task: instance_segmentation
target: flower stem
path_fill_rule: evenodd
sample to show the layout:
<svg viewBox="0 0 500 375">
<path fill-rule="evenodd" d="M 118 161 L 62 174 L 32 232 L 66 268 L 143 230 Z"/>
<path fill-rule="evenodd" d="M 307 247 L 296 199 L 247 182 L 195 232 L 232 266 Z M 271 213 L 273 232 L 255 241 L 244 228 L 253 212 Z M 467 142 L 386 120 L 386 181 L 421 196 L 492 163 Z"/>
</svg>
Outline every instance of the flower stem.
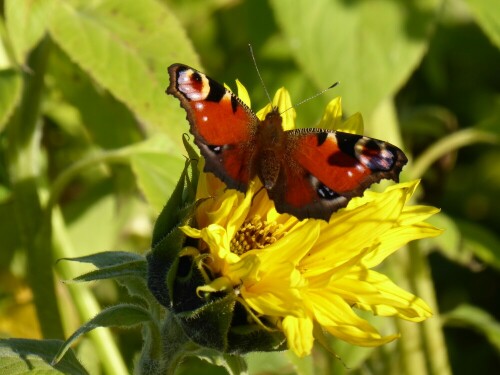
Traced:
<svg viewBox="0 0 500 375">
<path fill-rule="evenodd" d="M 21 101 L 8 126 L 8 143 L 9 175 L 11 184 L 15 216 L 21 235 L 21 240 L 27 255 L 28 265 L 27 275 L 33 294 L 38 318 L 42 331 L 43 336 L 49 338 L 63 338 L 64 334 L 57 304 L 53 274 L 52 270 L 53 260 L 50 252 L 51 244 L 51 230 L 43 225 L 41 200 L 39 194 L 39 182 L 43 180 L 41 173 L 42 158 L 40 150 L 41 127 L 40 106 L 44 83 L 44 76 L 50 49 L 50 40 L 46 37 L 31 53 L 27 63 L 31 71 L 23 73 L 23 91 Z"/>
<path fill-rule="evenodd" d="M 414 323 L 397 320 L 397 324 L 401 334 L 401 338 L 398 343 L 401 350 L 402 372 L 407 375 L 446 375 L 450 373 L 446 347 L 439 317 L 432 279 L 426 257 L 420 250 L 417 242 L 395 253 L 390 259 L 388 263 L 397 284 L 425 300 L 434 311 L 435 316 L 418 325 Z M 493 143 L 494 139 L 491 134 L 476 131 L 458 132 L 433 146 L 418 160 L 413 164 L 409 174 L 413 178 L 420 177 L 430 164 L 444 153 L 463 145 L 480 141 Z M 387 100 L 378 107 L 370 120 L 374 124 L 384 124 L 383 135 L 379 127 L 375 128 L 382 139 L 401 145 L 401 139 L 394 104 L 391 100 Z"/>
<path fill-rule="evenodd" d="M 47 206 L 47 214 L 50 214 L 52 208 L 56 205 L 61 194 L 69 182 L 85 170 L 89 168 L 97 166 L 103 163 L 127 163 L 128 147 L 123 148 L 111 151 L 105 151 L 94 154 L 76 162 L 63 171 L 53 182 Z"/>
<path fill-rule="evenodd" d="M 100 329 L 89 332 L 89 336 L 97 350 L 101 362 L 107 374 L 125 375 L 129 373 L 118 348 L 108 328 L 100 328 Z M 101 309 L 93 294 L 90 291 L 87 286 L 80 284 L 68 284 L 67 286 L 80 318 L 83 321 L 88 321 L 99 313 Z M 53 229 L 54 255 L 57 258 L 70 258 L 75 256 L 75 251 L 67 232 L 63 216 L 58 208 L 54 208 L 52 216 Z M 66 280 L 70 279 L 76 274 L 75 267 L 72 262 L 64 262 L 64 267 L 60 266 L 57 267 L 59 275 Z"/>
<path fill-rule="evenodd" d="M 451 134 L 439 140 L 422 153 L 414 162 L 410 174 L 410 179 L 417 179 L 422 177 L 425 172 L 433 163 L 446 154 L 462 147 L 476 143 L 498 143 L 499 139 L 494 134 L 479 130 L 469 128 Z"/>
<path fill-rule="evenodd" d="M 411 265 L 410 274 L 415 291 L 418 296 L 426 301 L 434 312 L 434 316 L 422 323 L 423 338 L 427 353 L 428 363 L 431 375 L 451 375 L 450 365 L 449 365 L 446 345 L 442 328 L 442 321 L 439 315 L 436 297 L 429 267 L 428 261 L 416 242 L 409 245 L 409 257 Z"/>
<path fill-rule="evenodd" d="M 418 324 L 397 319 L 396 324 L 401 335 L 398 345 L 401 352 L 401 361 L 402 373 L 406 375 L 428 375 L 426 359 L 426 354 L 423 346 L 421 328 Z M 392 275 L 399 286 L 407 290 L 412 291 L 409 275 L 413 272 L 411 270 L 412 266 L 407 246 L 392 255 L 389 261 Z"/>
</svg>

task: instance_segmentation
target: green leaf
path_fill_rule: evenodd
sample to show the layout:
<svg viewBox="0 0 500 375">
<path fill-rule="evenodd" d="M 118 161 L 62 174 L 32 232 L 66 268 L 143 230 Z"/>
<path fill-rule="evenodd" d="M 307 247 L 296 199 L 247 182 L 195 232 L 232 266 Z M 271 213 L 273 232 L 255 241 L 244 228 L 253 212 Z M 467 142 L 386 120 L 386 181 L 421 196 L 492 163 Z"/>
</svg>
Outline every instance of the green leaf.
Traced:
<svg viewBox="0 0 500 375">
<path fill-rule="evenodd" d="M 149 0 L 138 2 L 134 0 L 111 0 L 100 2 L 90 2 L 82 0 L 65 1 L 57 0 L 49 29 L 54 40 L 69 56 L 75 62 L 95 80 L 131 109 L 149 130 L 154 126 L 159 127 L 173 139 L 178 140 L 176 144 L 180 151 L 180 140 L 179 136 L 186 127 L 185 115 L 175 100 L 168 100 L 164 92 L 168 82 L 167 68 L 172 62 L 179 61 L 199 65 L 198 61 L 191 45 L 179 23 L 168 9 L 157 1 Z"/>
<path fill-rule="evenodd" d="M 500 352 L 500 323 L 496 321 L 493 317 L 483 310 L 474 306 L 464 304 L 459 306 L 452 311 L 442 316 L 445 324 L 449 326 L 468 327 L 473 329 L 479 333 L 483 334 L 490 342 L 494 346 L 496 350 Z"/>
<path fill-rule="evenodd" d="M 153 252 L 161 252 L 161 249 L 156 249 L 158 244 L 177 227 L 187 220 L 190 215 L 184 210 L 193 211 L 190 208 L 192 202 L 186 201 L 184 194 L 184 190 L 189 166 L 192 166 L 187 160 L 183 171 L 178 180 L 177 184 L 167 202 L 164 206 L 157 219 L 153 230 L 152 241 L 152 246 Z M 168 247 L 172 246 L 172 242 L 169 238 Z M 176 237 L 177 239 L 182 240 L 181 238 Z"/>
<path fill-rule="evenodd" d="M 21 75 L 12 69 L 8 69 L 6 70 L 0 70 L 0 131 L 2 131 L 13 112 L 21 97 L 22 83 Z"/>
<path fill-rule="evenodd" d="M 43 110 L 45 114 L 79 144 L 87 142 L 92 143 L 89 147 L 99 146 L 106 149 L 122 147 L 129 144 L 143 140 L 144 136 L 136 118 L 125 105 L 120 102 L 107 91 L 97 86 L 93 80 L 79 67 L 70 61 L 68 57 L 61 49 L 54 46 L 51 50 L 46 80 L 47 95 L 44 102 Z M 70 143 L 71 150 L 74 155 L 76 145 Z"/>
<path fill-rule="evenodd" d="M 85 369 L 78 361 L 72 350 L 67 351 L 63 358 L 55 365 L 51 367 L 50 363 L 61 346 L 63 342 L 59 340 L 41 340 L 19 339 L 6 339 L 0 341 L 0 373 L 12 375 L 29 373 L 44 374 L 72 374 L 76 375 L 89 373 Z"/>
<path fill-rule="evenodd" d="M 180 157 L 176 157 L 166 152 L 167 147 L 160 148 L 156 147 L 142 147 L 131 155 L 131 161 L 133 170 L 137 177 L 139 186 L 150 204 L 157 213 L 161 212 L 165 205 L 169 196 L 174 189 L 181 176 L 185 163 Z M 170 142 L 163 137 L 155 137 L 154 141 L 149 141 L 145 142 L 149 145 L 153 142 L 157 145 L 164 142 L 165 146 Z"/>
<path fill-rule="evenodd" d="M 343 105 L 351 112 L 360 111 L 367 119 L 370 114 L 384 98 L 394 95 L 406 81 L 424 55 L 440 3 L 440 0 L 426 0 L 417 2 L 385 0 L 357 1 L 301 0 L 295 1 L 291 7 L 290 2 L 282 0 L 270 0 L 275 16 L 291 46 L 294 56 L 305 72 L 319 88 L 323 88 L 333 81 L 341 81 L 338 91 L 343 98 Z"/>
<path fill-rule="evenodd" d="M 28 54 L 33 47 L 40 41 L 46 32 L 52 8 L 53 0 L 39 0 L 35 1 L 29 0 L 5 0 L 5 11 L 6 25 L 14 51 L 16 60 L 20 64 L 24 64 Z"/>
<path fill-rule="evenodd" d="M 489 37 L 496 46 L 500 48 L 500 13 L 498 10 L 498 2 L 495 0 L 466 0 L 475 16 L 478 23 L 484 31 Z"/>
<path fill-rule="evenodd" d="M 56 356 L 54 356 L 53 363 L 57 363 L 67 351 L 72 343 L 80 336 L 96 328 L 103 327 L 114 327 L 127 328 L 136 326 L 143 323 L 147 323 L 153 320 L 149 312 L 140 306 L 128 304 L 120 304 L 108 308 L 102 311 L 92 319 L 83 325 L 68 338 L 60 348 Z"/>
</svg>

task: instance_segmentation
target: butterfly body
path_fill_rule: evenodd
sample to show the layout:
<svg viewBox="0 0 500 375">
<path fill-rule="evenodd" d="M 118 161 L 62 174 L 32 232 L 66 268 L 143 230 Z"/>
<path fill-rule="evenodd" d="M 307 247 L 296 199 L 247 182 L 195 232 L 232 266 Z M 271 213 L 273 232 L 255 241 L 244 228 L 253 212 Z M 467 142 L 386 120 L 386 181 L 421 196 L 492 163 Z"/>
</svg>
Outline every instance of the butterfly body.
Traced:
<svg viewBox="0 0 500 375">
<path fill-rule="evenodd" d="M 300 129 L 283 131 L 281 115 L 275 107 L 262 121 L 237 97 L 214 80 L 186 65 L 174 64 L 169 67 L 170 84 L 166 91 L 180 100 L 182 107 L 186 110 L 191 132 L 197 145 L 205 159 L 205 171 L 213 173 L 230 188 L 245 192 L 251 180 L 258 176 L 279 213 L 289 213 L 300 219 L 309 218 L 329 219 L 332 213 L 345 206 L 352 197 L 361 196 L 366 188 L 384 178 L 397 181 L 400 171 L 408 160 L 400 149 L 386 142 L 358 135 L 320 129 Z"/>
</svg>

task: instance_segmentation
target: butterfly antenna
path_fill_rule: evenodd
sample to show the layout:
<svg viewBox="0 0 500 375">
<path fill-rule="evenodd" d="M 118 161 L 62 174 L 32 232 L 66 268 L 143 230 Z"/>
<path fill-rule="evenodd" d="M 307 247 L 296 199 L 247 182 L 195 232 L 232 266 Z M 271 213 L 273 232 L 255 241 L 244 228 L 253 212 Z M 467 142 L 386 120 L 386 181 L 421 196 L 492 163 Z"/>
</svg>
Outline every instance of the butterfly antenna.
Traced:
<svg viewBox="0 0 500 375">
<path fill-rule="evenodd" d="M 321 95 L 327 91 L 337 86 L 341 82 L 337 81 L 328 87 L 313 95 L 303 100 L 280 113 L 280 115 L 281 115 L 289 110 L 293 108 L 295 108 L 315 98 Z"/>
<path fill-rule="evenodd" d="M 251 56 L 256 70 L 259 78 L 270 103 L 271 103 L 272 106 L 272 101 L 269 93 L 260 73 L 255 57 L 252 46 L 251 44 L 248 44 L 249 48 L 249 51 Z"/>
</svg>

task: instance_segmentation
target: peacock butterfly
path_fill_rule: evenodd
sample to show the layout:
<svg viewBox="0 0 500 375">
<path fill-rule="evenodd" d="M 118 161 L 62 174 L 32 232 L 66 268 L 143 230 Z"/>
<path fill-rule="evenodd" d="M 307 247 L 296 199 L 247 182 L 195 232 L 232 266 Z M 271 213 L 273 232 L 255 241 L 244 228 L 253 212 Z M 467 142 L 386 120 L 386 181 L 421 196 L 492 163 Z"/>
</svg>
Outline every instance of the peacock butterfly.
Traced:
<svg viewBox="0 0 500 375">
<path fill-rule="evenodd" d="M 169 67 L 170 84 L 165 92 L 178 98 L 182 107 L 186 110 L 191 132 L 197 145 L 205 159 L 204 171 L 213 173 L 229 187 L 245 193 L 251 180 L 257 175 L 279 212 L 292 214 L 299 219 L 316 218 L 328 221 L 332 213 L 346 206 L 351 198 L 362 195 L 365 189 L 382 179 L 398 180 L 399 174 L 408 160 L 403 152 L 392 144 L 364 136 L 315 128 L 284 131 L 282 127 L 282 118 L 276 107 L 263 120 L 259 120 L 252 110 L 225 87 L 199 71 L 182 64 L 174 64 Z"/>
</svg>

